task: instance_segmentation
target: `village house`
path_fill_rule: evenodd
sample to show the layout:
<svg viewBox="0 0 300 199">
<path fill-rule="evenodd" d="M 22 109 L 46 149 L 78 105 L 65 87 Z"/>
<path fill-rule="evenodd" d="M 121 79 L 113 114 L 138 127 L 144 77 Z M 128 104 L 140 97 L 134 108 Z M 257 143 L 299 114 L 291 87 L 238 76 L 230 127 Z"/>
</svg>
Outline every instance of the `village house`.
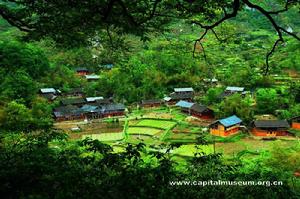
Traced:
<svg viewBox="0 0 300 199">
<path fill-rule="evenodd" d="M 207 120 L 215 118 L 214 117 L 214 111 L 211 109 L 203 105 L 202 105 L 195 103 L 190 109 L 190 113 L 191 115 L 200 119 L 207 119 Z"/>
<path fill-rule="evenodd" d="M 175 106 L 180 107 L 182 112 L 189 114 L 191 114 L 190 108 L 195 104 L 187 101 L 180 100 Z"/>
<path fill-rule="evenodd" d="M 87 103 L 94 103 L 98 100 L 103 100 L 104 98 L 100 96 L 96 97 L 87 97 L 86 100 Z"/>
<path fill-rule="evenodd" d="M 63 106 L 55 108 L 53 112 L 54 116 L 54 118 L 56 121 L 60 121 L 77 120 L 81 120 L 85 118 L 84 112 L 82 110 L 75 106 L 71 105 L 66 105 L 68 106 Z"/>
<path fill-rule="evenodd" d="M 55 100 L 60 93 L 61 93 L 60 91 L 53 88 L 41 88 L 39 91 L 40 96 L 45 98 L 50 101 L 51 101 Z"/>
<path fill-rule="evenodd" d="M 234 115 L 227 118 L 221 119 L 214 122 L 209 126 L 211 134 L 217 136 L 229 136 L 238 133 L 238 132 L 240 129 L 240 125 L 242 121 L 241 119 Z"/>
<path fill-rule="evenodd" d="M 221 99 L 222 99 L 232 95 L 238 93 L 242 95 L 245 95 L 246 94 L 245 89 L 244 87 L 235 87 L 230 86 L 226 87 L 225 91 L 218 97 Z"/>
<path fill-rule="evenodd" d="M 100 79 L 100 76 L 98 75 L 92 74 L 94 75 L 85 75 L 86 80 L 90 82 L 92 81 L 96 81 Z"/>
<path fill-rule="evenodd" d="M 207 107 L 206 106 L 195 103 L 193 103 L 186 101 L 185 101 L 182 100 L 177 103 L 176 102 L 176 106 L 180 107 L 182 112 L 183 112 L 198 118 L 201 119 L 212 119 L 214 118 L 214 114 L 213 110 L 212 110 Z"/>
<path fill-rule="evenodd" d="M 105 98 L 103 99 L 99 99 L 92 103 L 90 103 L 88 104 L 100 106 L 102 105 L 109 104 L 113 103 L 113 99 L 111 98 Z"/>
<path fill-rule="evenodd" d="M 297 117 L 294 117 L 289 120 L 291 124 L 291 128 L 294 129 L 300 130 L 300 116 L 295 116 Z"/>
<path fill-rule="evenodd" d="M 125 109 L 126 109 L 124 105 L 120 103 L 115 103 L 117 104 L 106 104 L 101 106 L 101 110 L 102 110 L 103 117 L 122 116 L 125 114 Z"/>
<path fill-rule="evenodd" d="M 173 92 L 168 96 L 164 98 L 164 100 L 167 104 L 172 105 L 176 104 L 178 101 L 182 100 L 192 102 L 193 100 L 194 95 L 194 91 L 193 88 L 174 88 L 174 92 Z"/>
<path fill-rule="evenodd" d="M 81 68 L 76 68 L 75 70 L 77 75 L 80 76 L 84 76 L 89 74 L 90 73 L 88 69 L 84 67 L 79 67 Z"/>
<path fill-rule="evenodd" d="M 145 108 L 158 107 L 162 105 L 163 103 L 163 101 L 159 99 L 153 99 L 149 100 L 142 100 L 140 104 L 141 107 Z"/>
<path fill-rule="evenodd" d="M 79 107 L 80 107 L 86 104 L 86 100 L 83 98 L 66 98 L 61 100 L 61 104 L 62 106 L 73 105 Z"/>
<path fill-rule="evenodd" d="M 271 137 L 280 136 L 285 136 L 289 134 L 288 131 L 288 130 L 290 127 L 289 123 L 285 120 L 257 120 L 253 122 L 252 134 L 255 136 L 273 136 Z"/>
<path fill-rule="evenodd" d="M 81 110 L 84 114 L 87 119 L 98 119 L 103 117 L 101 109 L 100 110 L 98 106 L 87 105 L 87 104 L 85 105 L 80 108 Z"/>
<path fill-rule="evenodd" d="M 55 120 L 58 121 L 76 120 L 83 119 L 97 119 L 106 117 L 119 116 L 123 116 L 125 113 L 125 106 L 122 104 L 106 104 L 96 105 L 84 104 L 80 107 L 77 106 L 72 104 L 66 103 L 68 105 L 65 105 L 55 108 L 53 112 Z"/>
</svg>

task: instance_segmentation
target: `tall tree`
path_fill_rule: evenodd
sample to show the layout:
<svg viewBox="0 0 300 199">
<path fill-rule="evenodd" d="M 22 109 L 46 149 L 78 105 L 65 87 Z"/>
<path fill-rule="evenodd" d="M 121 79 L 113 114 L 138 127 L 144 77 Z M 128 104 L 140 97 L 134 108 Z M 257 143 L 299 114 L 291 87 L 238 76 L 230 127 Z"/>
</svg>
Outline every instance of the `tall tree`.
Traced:
<svg viewBox="0 0 300 199">
<path fill-rule="evenodd" d="M 257 104 L 256 111 L 259 113 L 266 113 L 273 114 L 276 109 L 278 108 L 279 102 L 279 95 L 278 95 L 276 90 L 272 88 L 268 88 L 270 89 L 258 89 L 256 94 L 256 98 Z"/>
<path fill-rule="evenodd" d="M 1 122 L 1 127 L 6 130 L 9 131 L 18 131 L 29 132 L 31 129 L 32 120 L 33 120 L 31 112 L 25 105 L 15 102 L 17 101 L 13 101 L 9 103 L 4 108 L 4 117 L 2 121 Z"/>
<path fill-rule="evenodd" d="M 2 41 L 0 44 L 0 56 L 1 54 L 0 64 L 2 68 L 2 72 L 6 74 L 14 74 L 18 70 L 22 70 L 28 73 L 29 76 L 35 79 L 43 77 L 49 70 L 49 63 L 47 58 L 41 49 L 36 46 L 29 44 L 24 43 L 15 41 Z"/>
<path fill-rule="evenodd" d="M 2 83 L 0 83 L 0 95 L 1 99 L 5 101 L 18 100 L 23 100 L 28 106 L 36 94 L 37 88 L 36 82 L 29 76 L 27 72 L 22 71 L 24 70 L 19 70 L 9 75 L 5 76 L 5 77 Z"/>
</svg>

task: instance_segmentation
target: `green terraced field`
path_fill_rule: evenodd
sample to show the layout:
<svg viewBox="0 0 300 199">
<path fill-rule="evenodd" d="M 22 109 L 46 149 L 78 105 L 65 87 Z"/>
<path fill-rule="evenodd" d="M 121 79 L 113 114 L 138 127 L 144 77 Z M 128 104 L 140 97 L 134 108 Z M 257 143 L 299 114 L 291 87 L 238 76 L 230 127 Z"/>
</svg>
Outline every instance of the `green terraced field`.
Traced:
<svg viewBox="0 0 300 199">
<path fill-rule="evenodd" d="M 144 126 L 160 128 L 164 129 L 168 129 L 174 126 L 175 124 L 176 126 L 176 122 L 170 121 L 158 120 L 144 119 L 146 120 L 142 120 L 135 125 L 140 126 Z"/>
<path fill-rule="evenodd" d="M 197 149 L 196 149 L 194 144 L 189 144 L 191 145 L 183 145 L 178 148 L 174 149 L 172 152 L 173 155 L 188 156 L 192 157 L 195 155 L 193 154 L 197 152 Z M 198 150 L 199 153 L 201 151 L 207 154 L 213 153 L 213 145 L 201 146 L 198 145 L 199 149 Z"/>
<path fill-rule="evenodd" d="M 82 137 L 83 139 L 87 137 L 90 137 L 92 139 L 96 139 L 100 141 L 118 141 L 124 139 L 124 137 L 123 133 L 104 133 L 100 134 L 96 134 L 84 135 Z"/>
<path fill-rule="evenodd" d="M 152 128 L 138 127 L 129 127 L 127 131 L 128 134 L 130 135 L 134 134 L 139 135 L 139 134 L 144 135 L 148 135 L 152 136 L 160 132 L 161 132 L 161 130 Z"/>
</svg>

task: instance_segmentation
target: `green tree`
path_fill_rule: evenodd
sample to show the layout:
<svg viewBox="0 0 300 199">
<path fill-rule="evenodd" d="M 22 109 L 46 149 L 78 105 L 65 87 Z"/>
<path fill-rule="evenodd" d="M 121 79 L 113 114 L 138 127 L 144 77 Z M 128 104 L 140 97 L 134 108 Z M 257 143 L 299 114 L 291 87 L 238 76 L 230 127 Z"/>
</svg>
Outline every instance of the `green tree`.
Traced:
<svg viewBox="0 0 300 199">
<path fill-rule="evenodd" d="M 2 128 L 8 131 L 20 131 L 29 132 L 31 129 L 31 125 L 33 120 L 31 112 L 26 106 L 15 101 L 13 101 L 9 103 L 4 107 L 4 118 L 1 125 Z"/>
<path fill-rule="evenodd" d="M 244 98 L 239 94 L 234 94 L 234 95 L 227 97 L 218 105 L 218 116 L 222 118 L 223 117 L 227 117 L 232 115 L 236 115 L 242 119 L 245 123 L 248 123 L 252 121 L 253 117 L 253 110 L 252 106 L 253 100 L 249 97 L 248 96 Z"/>
<path fill-rule="evenodd" d="M 3 100 L 7 101 L 16 100 L 22 100 L 28 105 L 33 99 L 37 92 L 37 86 L 35 82 L 28 74 L 22 70 L 19 70 L 14 73 L 10 75 L 5 76 L 5 77 L 4 81 L 0 84 L 0 96 Z"/>
<path fill-rule="evenodd" d="M 207 92 L 203 99 L 204 103 L 209 105 L 212 104 L 219 102 L 221 100 L 220 98 L 221 92 L 222 94 L 223 90 L 222 88 L 210 88 Z"/>
<path fill-rule="evenodd" d="M 46 75 L 49 70 L 49 63 L 47 58 L 41 49 L 36 46 L 30 44 L 13 41 L 2 41 L 0 44 L 0 52 L 1 56 L 0 63 L 3 73 L 12 75 L 20 69 L 28 73 L 29 76 L 35 79 L 41 78 Z"/>
<path fill-rule="evenodd" d="M 32 117 L 32 124 L 33 128 L 40 130 L 47 130 L 51 128 L 53 126 L 52 109 L 51 105 L 48 103 L 46 99 L 42 98 L 36 98 L 32 103 L 32 107 L 31 111 Z"/>
<path fill-rule="evenodd" d="M 275 110 L 279 108 L 279 102 L 280 100 L 276 90 L 272 88 L 267 88 L 265 89 L 258 89 L 256 93 L 256 104 L 257 102 L 256 111 L 258 113 L 262 113 L 260 114 L 266 113 L 273 114 Z"/>
</svg>

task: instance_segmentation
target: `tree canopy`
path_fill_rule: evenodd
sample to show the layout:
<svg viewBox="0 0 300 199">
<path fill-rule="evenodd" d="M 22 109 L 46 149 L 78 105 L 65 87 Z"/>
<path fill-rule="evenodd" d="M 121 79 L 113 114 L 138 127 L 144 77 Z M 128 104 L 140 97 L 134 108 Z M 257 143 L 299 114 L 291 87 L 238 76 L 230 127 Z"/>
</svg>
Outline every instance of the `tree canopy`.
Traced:
<svg viewBox="0 0 300 199">
<path fill-rule="evenodd" d="M 179 1 L 159 0 L 145 0 L 141 1 L 121 0 L 111 0 L 93 1 L 89 0 L 81 1 L 57 1 L 53 0 L 45 2 L 41 1 L 15 0 L 2 0 L 0 6 L 0 15 L 12 25 L 23 31 L 28 32 L 30 38 L 42 38 L 48 36 L 61 43 L 67 43 L 71 45 L 86 43 L 93 40 L 98 36 L 101 36 L 104 29 L 111 39 L 110 30 L 112 26 L 119 34 L 126 33 L 132 33 L 140 36 L 146 40 L 148 32 L 160 31 L 166 28 L 164 25 L 176 20 L 183 20 L 188 23 L 197 25 L 204 30 L 198 39 L 194 40 L 195 44 L 194 52 L 198 43 L 202 46 L 203 39 L 207 34 L 210 31 L 221 41 L 215 29 L 225 22 L 237 16 L 241 10 L 249 9 L 257 12 L 266 19 L 277 34 L 278 38 L 266 56 L 266 63 L 265 74 L 269 73 L 269 60 L 278 45 L 285 42 L 285 35 L 290 36 L 300 41 L 300 37 L 287 29 L 288 24 L 280 24 L 275 17 L 290 10 L 299 8 L 300 4 L 299 0 L 283 0 L 260 2 L 261 1 L 238 0 L 206 1 L 183 0 Z"/>
</svg>

